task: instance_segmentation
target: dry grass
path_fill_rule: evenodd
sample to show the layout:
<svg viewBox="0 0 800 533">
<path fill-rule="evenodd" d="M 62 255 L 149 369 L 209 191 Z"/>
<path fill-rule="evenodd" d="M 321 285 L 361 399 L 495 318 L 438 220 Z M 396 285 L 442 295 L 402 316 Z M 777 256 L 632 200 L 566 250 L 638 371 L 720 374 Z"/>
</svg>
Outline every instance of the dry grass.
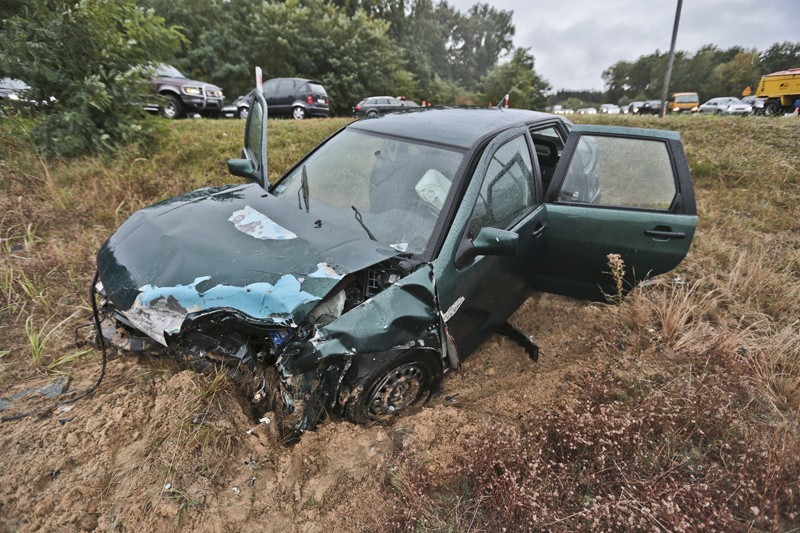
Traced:
<svg viewBox="0 0 800 533">
<path fill-rule="evenodd" d="M 550 408 L 512 423 L 498 423 L 478 430 L 452 460 L 453 475 L 437 478 L 411 456 L 398 458 L 388 490 L 398 503 L 389 524 L 398 530 L 416 525 L 437 530 L 697 530 L 789 530 L 800 526 L 800 323 L 800 158 L 797 120 L 735 120 L 698 117 L 672 117 L 664 121 L 639 117 L 589 117 L 587 121 L 680 130 L 691 163 L 698 200 L 700 223 L 691 252 L 678 271 L 633 290 L 619 306 L 609 306 L 604 333 L 609 358 L 606 370 L 576 377 L 582 398 L 576 406 Z M 625 268 L 610 258 L 610 276 Z"/>
<path fill-rule="evenodd" d="M 577 403 L 544 409 L 475 429 L 466 446 L 449 457 L 452 475 L 436 475 L 415 455 L 402 455 L 387 469 L 386 498 L 396 504 L 393 516 L 380 517 L 388 527 L 445 530 L 533 530 L 638 529 L 785 530 L 800 526 L 797 497 L 800 486 L 800 325 L 800 131 L 795 120 L 671 117 L 663 121 L 641 117 L 596 117 L 589 121 L 680 130 L 697 187 L 700 224 L 689 256 L 675 273 L 633 290 L 620 306 L 608 306 L 607 323 L 593 324 L 609 356 L 606 369 L 574 377 L 580 396 Z M 43 162 L 30 148 L 19 121 L 0 124 L 0 365 L 0 390 L 6 390 L 48 369 L 68 372 L 85 348 L 71 332 L 87 321 L 86 294 L 94 267 L 94 255 L 111 231 L 137 209 L 189 189 L 234 181 L 225 171 L 225 159 L 239 154 L 243 127 L 242 122 L 194 120 L 171 123 L 158 147 L 123 149 L 114 158 Z M 196 375 L 174 392 L 174 411 L 147 435 L 150 445 L 137 472 L 116 472 L 104 481 L 110 494 L 147 494 L 152 510 L 168 503 L 178 519 L 197 505 L 190 478 L 215 479 L 237 434 L 225 414 L 236 401 L 223 374 Z M 348 122 L 343 120 L 274 121 L 270 142 L 272 180 L 320 140 Z M 38 338 L 38 364 L 33 364 L 33 337 Z"/>
</svg>

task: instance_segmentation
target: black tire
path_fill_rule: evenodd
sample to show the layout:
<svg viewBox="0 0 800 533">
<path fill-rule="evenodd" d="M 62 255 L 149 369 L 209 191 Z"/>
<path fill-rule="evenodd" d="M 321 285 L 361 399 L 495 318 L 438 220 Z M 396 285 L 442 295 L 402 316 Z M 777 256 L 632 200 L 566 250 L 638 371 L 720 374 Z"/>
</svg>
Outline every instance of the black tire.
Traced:
<svg viewBox="0 0 800 533">
<path fill-rule="evenodd" d="M 398 357 L 391 358 L 374 370 L 351 385 L 352 390 L 360 390 L 358 395 L 349 400 L 344 407 L 344 417 L 351 422 L 363 424 L 377 422 L 389 422 L 398 416 L 409 412 L 426 401 L 441 380 L 441 365 L 436 356 L 425 352 L 407 352 Z"/>
<path fill-rule="evenodd" d="M 295 106 L 292 110 L 292 117 L 297 120 L 302 120 L 306 118 L 306 111 L 303 107 L 299 106 Z"/>
<path fill-rule="evenodd" d="M 373 118 L 378 116 L 378 112 L 375 110 L 371 110 L 366 114 L 367 118 Z"/>
<path fill-rule="evenodd" d="M 764 106 L 764 115 L 769 116 L 779 115 L 783 113 L 783 108 L 778 100 L 768 100 Z"/>
<path fill-rule="evenodd" d="M 242 107 L 238 109 L 238 117 L 241 119 L 247 119 L 247 118 L 249 114 L 249 108 L 247 107 Z"/>
<path fill-rule="evenodd" d="M 160 113 L 162 117 L 172 120 L 180 118 L 185 115 L 182 103 L 176 96 L 170 95 L 165 95 L 163 104 L 160 108 Z"/>
</svg>

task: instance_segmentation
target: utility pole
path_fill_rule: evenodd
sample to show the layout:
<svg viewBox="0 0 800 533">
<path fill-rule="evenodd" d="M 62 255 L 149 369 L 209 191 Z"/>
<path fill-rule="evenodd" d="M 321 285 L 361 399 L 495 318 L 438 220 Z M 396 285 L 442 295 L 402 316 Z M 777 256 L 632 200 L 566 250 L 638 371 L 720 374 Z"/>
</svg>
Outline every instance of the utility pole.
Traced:
<svg viewBox="0 0 800 533">
<path fill-rule="evenodd" d="M 682 5 L 683 0 L 677 0 L 677 8 L 674 22 L 670 49 L 665 77 L 664 81 L 659 114 L 660 119 L 664 117 L 666 108 L 669 91 L 669 87 L 674 57 L 675 48 L 677 35 L 679 24 Z"/>
</svg>

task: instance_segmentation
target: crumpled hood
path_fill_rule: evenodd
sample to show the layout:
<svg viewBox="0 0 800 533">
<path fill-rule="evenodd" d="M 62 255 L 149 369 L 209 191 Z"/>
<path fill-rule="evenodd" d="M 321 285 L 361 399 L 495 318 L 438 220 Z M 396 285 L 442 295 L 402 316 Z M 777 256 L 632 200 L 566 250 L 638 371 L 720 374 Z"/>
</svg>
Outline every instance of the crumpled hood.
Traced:
<svg viewBox="0 0 800 533">
<path fill-rule="evenodd" d="M 98 270 L 106 297 L 133 325 L 164 345 L 165 333 L 176 334 L 187 314 L 221 308 L 232 308 L 257 320 L 283 325 L 299 324 L 345 275 L 366 268 L 398 254 L 396 250 L 339 227 L 322 222 L 286 201 L 268 194 L 256 184 L 200 189 L 135 212 L 106 242 L 97 255 Z"/>
</svg>

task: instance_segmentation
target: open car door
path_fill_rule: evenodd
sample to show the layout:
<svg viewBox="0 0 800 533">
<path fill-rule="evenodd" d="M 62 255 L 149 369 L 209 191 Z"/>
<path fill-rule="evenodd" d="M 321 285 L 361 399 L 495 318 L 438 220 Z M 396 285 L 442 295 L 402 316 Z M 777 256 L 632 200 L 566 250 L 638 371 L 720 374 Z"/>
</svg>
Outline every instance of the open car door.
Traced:
<svg viewBox="0 0 800 533">
<path fill-rule="evenodd" d="M 259 184 L 263 189 L 267 190 L 269 185 L 268 175 L 267 138 L 267 126 L 268 106 L 264 96 L 263 73 L 261 67 L 255 67 L 256 81 L 256 88 L 253 92 L 253 97 L 246 122 L 244 144 L 241 159 L 229 159 L 227 165 L 230 173 L 236 176 L 248 178 Z"/>
<path fill-rule="evenodd" d="M 535 289 L 583 299 L 600 299 L 617 292 L 608 264 L 608 254 L 619 254 L 625 263 L 625 291 L 646 278 L 669 271 L 679 264 L 688 252 L 697 223 L 695 198 L 688 163 L 677 132 L 606 126 L 576 125 L 570 134 L 545 197 L 547 216 L 545 252 L 534 281 Z"/>
</svg>

